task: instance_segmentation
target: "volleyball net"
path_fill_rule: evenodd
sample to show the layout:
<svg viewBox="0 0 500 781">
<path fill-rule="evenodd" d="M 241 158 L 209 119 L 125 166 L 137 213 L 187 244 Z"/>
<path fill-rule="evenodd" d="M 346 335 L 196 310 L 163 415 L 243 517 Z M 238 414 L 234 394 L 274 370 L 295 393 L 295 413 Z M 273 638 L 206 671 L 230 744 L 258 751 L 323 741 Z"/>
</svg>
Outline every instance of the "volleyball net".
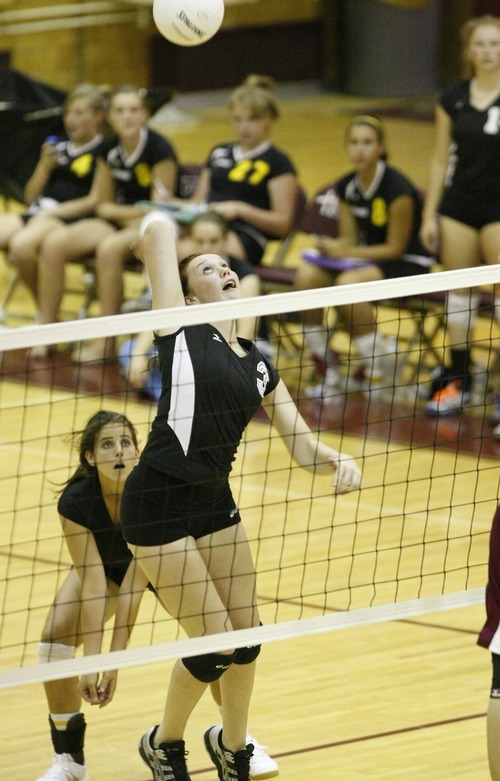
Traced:
<svg viewBox="0 0 500 781">
<path fill-rule="evenodd" d="M 254 556 L 261 627 L 231 633 L 230 647 L 239 647 L 482 603 L 487 576 L 489 530 L 498 501 L 498 444 L 489 421 L 498 373 L 499 329 L 491 286 L 500 280 L 500 267 L 426 274 L 421 276 L 297 293 L 284 293 L 160 312 L 143 311 L 111 318 L 92 318 L 49 325 L 8 328 L 1 331 L 0 429 L 2 442 L 0 480 L 0 688 L 223 650 L 229 646 L 227 634 L 187 639 L 149 591 L 145 593 L 128 650 L 37 665 L 37 649 L 44 622 L 56 594 L 72 564 L 58 518 L 56 493 L 74 471 L 78 456 L 68 448 L 67 435 L 81 428 L 99 408 L 124 413 L 134 424 L 144 445 L 155 413 L 155 401 L 134 391 L 117 361 L 97 361 L 79 364 L 71 360 L 71 346 L 84 340 L 115 336 L 119 343 L 145 331 L 174 324 L 178 326 L 251 317 L 265 318 L 277 368 L 314 433 L 337 449 L 355 456 L 364 473 L 361 491 L 334 497 L 330 479 L 307 472 L 294 464 L 266 416 L 259 413 L 247 428 L 230 480 Z M 470 334 L 475 377 L 469 406 L 457 415 L 430 417 L 425 410 L 433 375 L 447 354 L 445 292 L 467 287 L 480 292 L 480 316 Z M 377 329 L 393 344 L 390 376 L 377 388 L 357 383 L 361 362 L 338 316 L 339 306 L 371 301 L 377 308 Z M 310 390 L 319 380 L 316 366 L 304 345 L 302 323 L 305 311 L 324 307 L 324 322 L 343 382 L 329 396 L 315 397 Z M 32 360 L 27 351 L 38 344 L 52 347 L 48 359 Z M 103 650 L 108 649 L 112 620 L 103 640 Z"/>
</svg>

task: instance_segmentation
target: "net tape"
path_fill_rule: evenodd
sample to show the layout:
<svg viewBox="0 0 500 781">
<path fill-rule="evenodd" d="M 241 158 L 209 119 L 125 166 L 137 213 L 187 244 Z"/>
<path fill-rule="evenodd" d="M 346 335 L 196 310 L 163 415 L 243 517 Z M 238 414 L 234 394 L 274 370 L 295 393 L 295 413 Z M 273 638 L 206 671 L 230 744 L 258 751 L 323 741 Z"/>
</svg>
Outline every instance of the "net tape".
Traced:
<svg viewBox="0 0 500 781">
<path fill-rule="evenodd" d="M 479 588 L 465 591 L 361 609 L 330 615 L 308 618 L 244 630 L 235 630 L 230 633 L 230 645 L 234 648 L 294 638 L 393 620 L 401 620 L 427 613 L 459 608 L 484 603 L 484 589 Z M 120 669 L 228 649 L 228 632 L 203 637 L 181 640 L 133 649 L 104 653 L 87 657 L 35 665 L 0 672 L 0 689 L 20 685 L 38 683 L 49 680 L 55 680 L 85 673 L 101 672 L 110 669 Z"/>
<path fill-rule="evenodd" d="M 0 350 L 12 350 L 106 336 L 115 336 L 152 330 L 161 326 L 198 324 L 249 316 L 260 316 L 368 301 L 374 302 L 449 290 L 491 285 L 500 282 L 500 265 L 447 272 L 300 292 L 282 293 L 254 298 L 166 310 L 158 310 L 111 317 L 1 330 L 0 335 Z M 296 620 L 231 633 L 230 647 L 241 647 L 389 620 L 397 620 L 436 611 L 483 603 L 484 589 L 472 588 L 466 591 L 423 597 L 418 599 Z M 128 667 L 228 649 L 228 635 L 224 634 L 174 641 L 43 665 L 30 665 L 0 672 L 0 688 L 64 678 L 77 674 Z"/>
<path fill-rule="evenodd" d="M 0 334 L 0 349 L 9 350 L 102 337 L 115 336 L 156 329 L 161 327 L 190 325 L 249 317 L 257 317 L 272 314 L 285 314 L 289 312 L 358 303 L 365 301 L 373 302 L 444 291 L 500 283 L 500 265 L 453 271 L 449 271 L 321 289 L 274 294 L 252 298 L 205 304 L 194 307 L 180 307 L 167 310 L 156 310 L 115 316 L 91 318 L 85 321 L 78 320 L 41 326 L 37 325 L 3 330 Z"/>
</svg>

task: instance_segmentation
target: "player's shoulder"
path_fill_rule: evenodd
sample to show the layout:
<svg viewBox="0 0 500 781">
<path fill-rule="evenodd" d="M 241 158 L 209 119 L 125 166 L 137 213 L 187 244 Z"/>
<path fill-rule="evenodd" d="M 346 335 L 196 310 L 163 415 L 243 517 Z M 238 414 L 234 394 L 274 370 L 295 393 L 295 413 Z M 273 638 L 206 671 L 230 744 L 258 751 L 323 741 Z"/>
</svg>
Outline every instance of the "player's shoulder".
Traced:
<svg viewBox="0 0 500 781">
<path fill-rule="evenodd" d="M 289 154 L 282 149 L 272 144 L 269 147 L 264 156 L 268 158 L 273 165 L 284 172 L 296 172 L 296 166 Z"/>
<path fill-rule="evenodd" d="M 411 192 L 415 191 L 416 189 L 414 185 L 407 175 L 397 168 L 387 165 L 384 176 L 389 183 L 395 186 Z"/>
<path fill-rule="evenodd" d="M 449 114 L 464 107 L 469 98 L 469 94 L 470 80 L 466 80 L 464 79 L 448 86 L 442 90 L 439 103 Z"/>
<path fill-rule="evenodd" d="M 236 146 L 234 142 L 219 142 L 210 149 L 209 155 L 209 159 L 215 159 L 225 157 L 234 157 L 234 150 Z"/>
<path fill-rule="evenodd" d="M 175 154 L 172 143 L 170 141 L 166 136 L 150 128 L 147 128 L 147 146 L 152 149 L 159 150 L 164 150 L 168 151 L 171 156 L 175 156 Z"/>
<path fill-rule="evenodd" d="M 106 158 L 113 149 L 118 149 L 119 145 L 119 140 L 118 136 L 114 135 L 108 135 L 102 139 L 102 141 L 98 148 L 97 152 L 99 156 Z"/>
<path fill-rule="evenodd" d="M 344 196 L 349 185 L 356 181 L 356 174 L 353 170 L 341 176 L 336 180 L 335 185 L 335 189 L 340 198 Z"/>
<path fill-rule="evenodd" d="M 100 496 L 99 487 L 96 480 L 91 477 L 81 476 L 68 484 L 63 490 L 58 499 L 58 512 L 65 517 L 72 519 L 75 515 L 80 516 L 85 510 L 86 506 Z"/>
</svg>

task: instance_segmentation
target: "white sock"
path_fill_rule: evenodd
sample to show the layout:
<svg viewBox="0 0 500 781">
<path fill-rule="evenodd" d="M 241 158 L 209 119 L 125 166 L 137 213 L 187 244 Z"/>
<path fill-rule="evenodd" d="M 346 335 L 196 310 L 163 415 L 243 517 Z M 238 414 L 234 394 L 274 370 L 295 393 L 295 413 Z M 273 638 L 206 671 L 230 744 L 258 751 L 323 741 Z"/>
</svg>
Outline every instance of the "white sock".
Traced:
<svg viewBox="0 0 500 781">
<path fill-rule="evenodd" d="M 74 712 L 72 713 L 60 713 L 62 714 L 54 713 L 50 713 L 50 716 L 55 727 L 58 731 L 65 731 L 67 727 L 68 721 L 79 712 Z"/>
</svg>

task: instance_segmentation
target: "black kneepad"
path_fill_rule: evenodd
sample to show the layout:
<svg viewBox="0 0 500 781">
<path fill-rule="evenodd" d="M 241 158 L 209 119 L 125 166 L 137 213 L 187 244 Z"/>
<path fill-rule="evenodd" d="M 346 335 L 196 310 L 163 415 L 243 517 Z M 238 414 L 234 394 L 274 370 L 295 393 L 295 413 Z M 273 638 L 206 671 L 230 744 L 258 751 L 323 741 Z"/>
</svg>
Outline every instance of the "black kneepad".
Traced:
<svg viewBox="0 0 500 781">
<path fill-rule="evenodd" d="M 492 660 L 493 672 L 492 679 L 491 698 L 500 698 L 500 655 L 492 652 Z"/>
<path fill-rule="evenodd" d="M 260 653 L 261 649 L 261 645 L 255 645 L 236 649 L 234 656 L 234 663 L 241 665 L 248 664 L 252 662 L 257 658 Z"/>
<path fill-rule="evenodd" d="M 235 660 L 235 652 L 231 654 L 222 654 L 212 653 L 191 657 L 183 658 L 182 661 L 187 670 L 198 680 L 202 682 L 209 683 L 219 679 Z"/>
</svg>

